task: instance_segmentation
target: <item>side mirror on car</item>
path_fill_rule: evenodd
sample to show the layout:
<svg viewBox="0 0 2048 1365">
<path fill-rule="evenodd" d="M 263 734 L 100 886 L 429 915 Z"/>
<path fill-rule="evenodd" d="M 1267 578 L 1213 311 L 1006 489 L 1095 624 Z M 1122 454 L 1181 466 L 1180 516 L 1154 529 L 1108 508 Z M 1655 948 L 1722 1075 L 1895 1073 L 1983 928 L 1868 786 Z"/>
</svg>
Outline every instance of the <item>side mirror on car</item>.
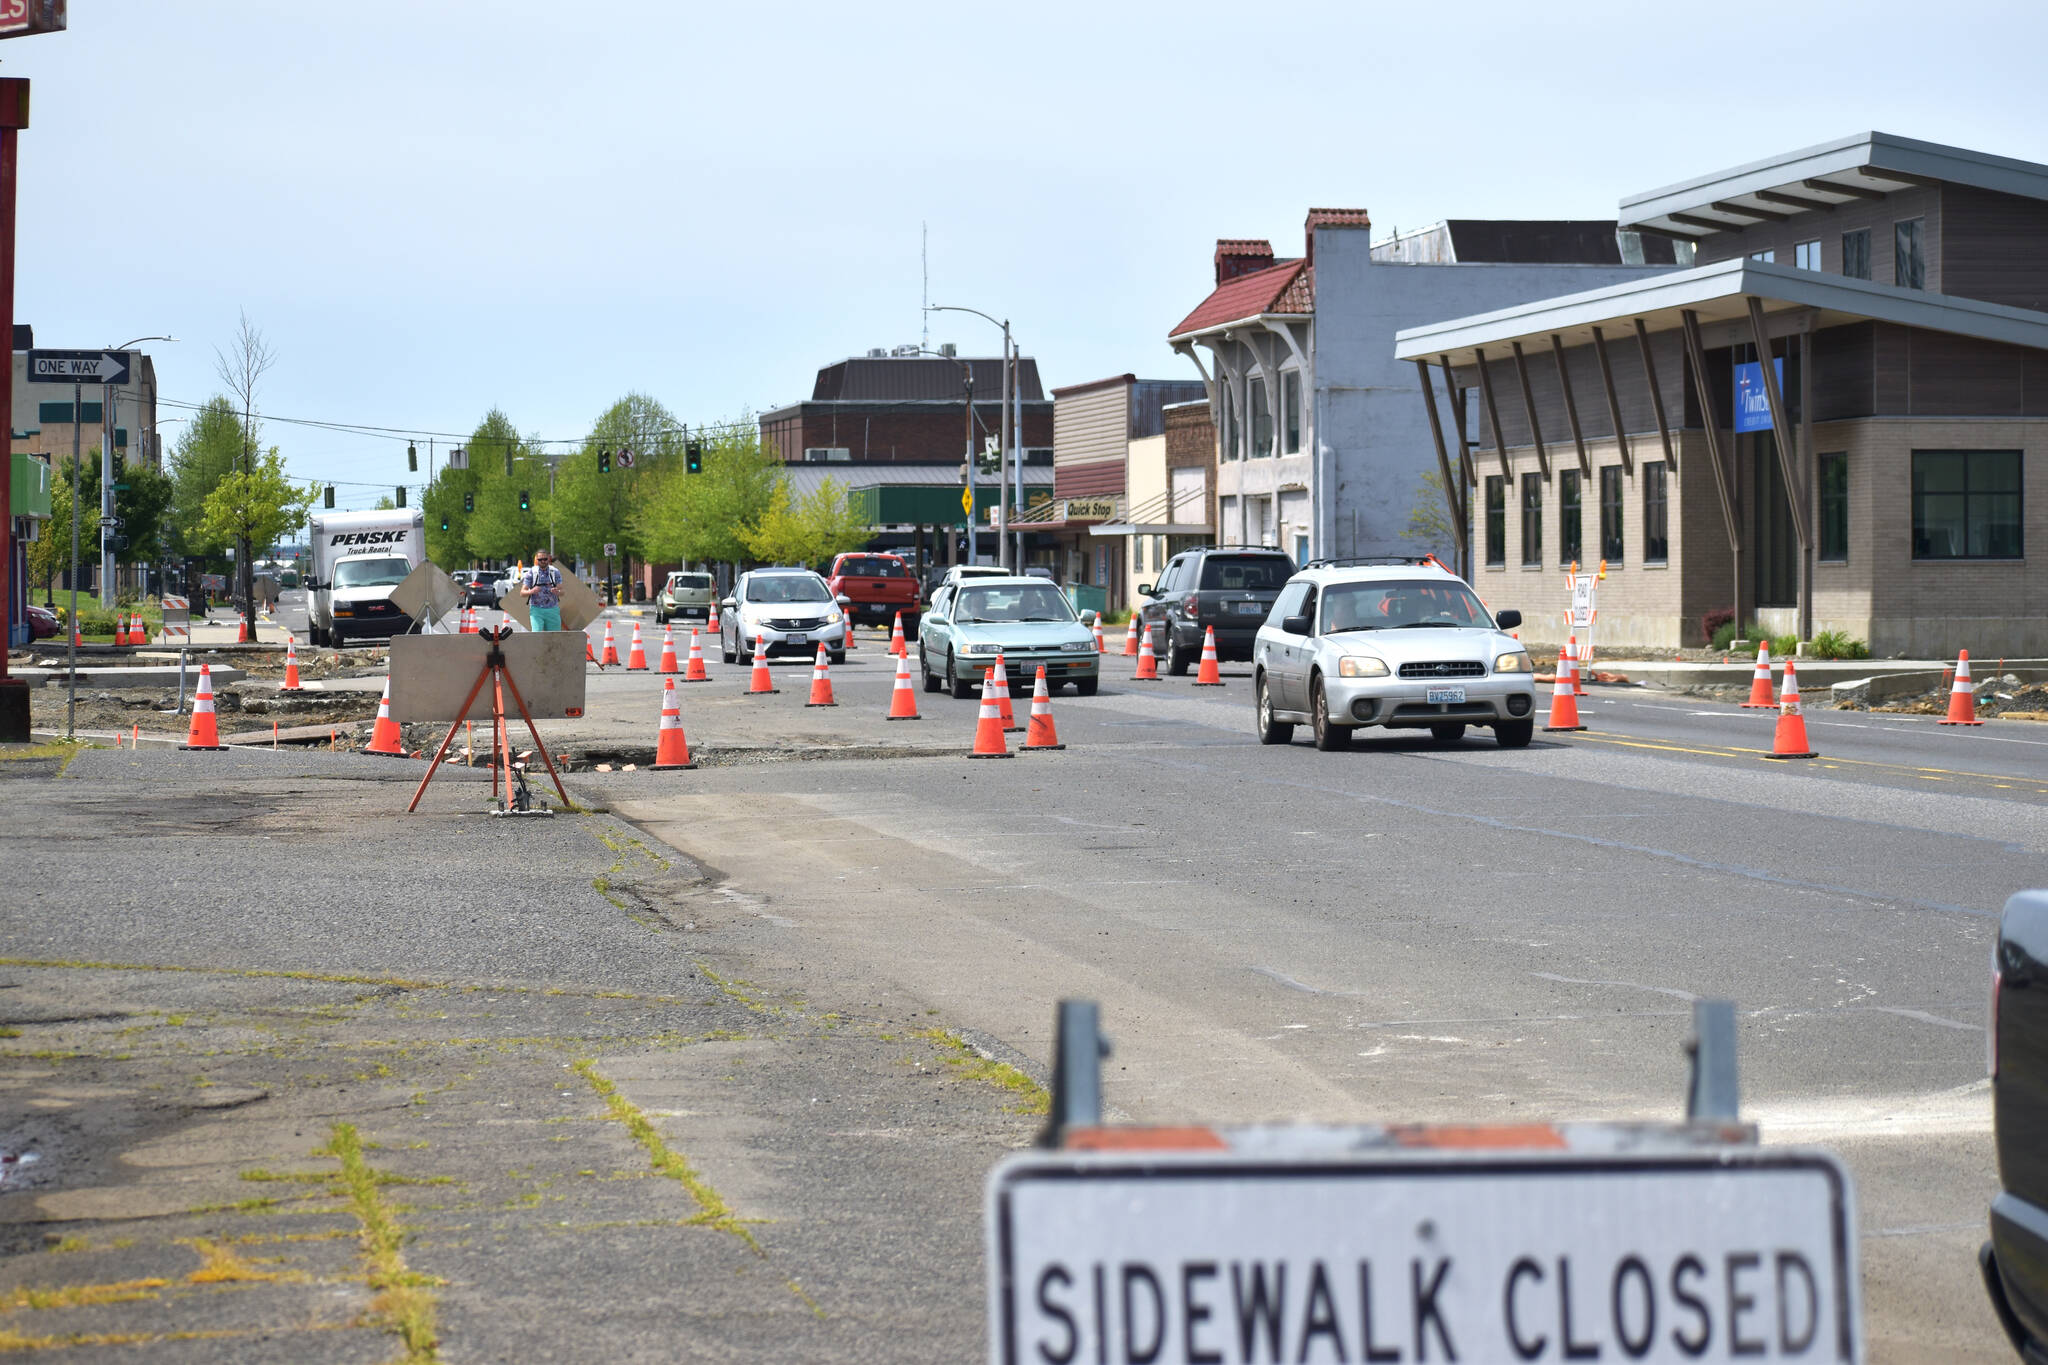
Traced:
<svg viewBox="0 0 2048 1365">
<path fill-rule="evenodd" d="M 1140 595 L 1150 597 L 1155 595 L 1155 585 L 1150 583 L 1144 583 L 1137 586 L 1137 590 Z"/>
<path fill-rule="evenodd" d="M 1282 630 L 1289 634 L 1305 636 L 1310 633 L 1312 622 L 1310 617 L 1306 615 L 1296 615 L 1284 618 L 1281 624 Z"/>
<path fill-rule="evenodd" d="M 722 610 L 729 611 L 733 610 L 736 605 L 735 600 L 732 596 L 728 596 L 720 600 L 720 605 Z"/>
<path fill-rule="evenodd" d="M 1083 609 L 1079 614 L 1079 618 L 1084 625 L 1092 627 L 1099 621 L 1101 615 L 1094 609 Z"/>
<path fill-rule="evenodd" d="M 1504 609 L 1496 613 L 1496 622 L 1497 628 L 1504 631 L 1513 629 L 1520 626 L 1523 620 L 1522 614 L 1518 610 L 1512 609 Z"/>
<path fill-rule="evenodd" d="M 842 594 L 835 597 L 835 602 L 839 607 L 844 608 L 851 605 L 851 598 Z"/>
</svg>

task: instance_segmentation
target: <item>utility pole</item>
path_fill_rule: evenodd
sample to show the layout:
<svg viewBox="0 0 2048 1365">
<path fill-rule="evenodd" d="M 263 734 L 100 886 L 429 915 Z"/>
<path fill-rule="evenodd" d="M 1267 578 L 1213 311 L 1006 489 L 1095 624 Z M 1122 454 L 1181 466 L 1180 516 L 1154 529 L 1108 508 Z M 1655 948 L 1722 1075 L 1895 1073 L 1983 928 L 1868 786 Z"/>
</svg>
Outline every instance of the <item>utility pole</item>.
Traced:
<svg viewBox="0 0 2048 1365">
<path fill-rule="evenodd" d="M 1025 505 L 1022 472 L 1023 455 L 1021 345 L 1013 342 L 1012 347 L 1013 380 L 1011 386 L 1011 399 L 1013 410 L 1012 433 L 1015 445 L 1012 468 L 1014 481 L 1013 504 L 1017 514 L 1013 571 L 1022 575 L 1025 569 L 1024 532 L 1021 520 Z"/>
<path fill-rule="evenodd" d="M 77 643 L 79 636 L 78 601 L 78 582 L 80 550 L 79 497 L 82 485 L 81 472 L 80 405 L 82 401 L 82 384 L 74 382 L 73 425 L 74 429 L 71 500 L 71 548 L 69 578 L 70 607 L 69 618 L 71 629 L 67 646 L 68 666 L 67 739 L 74 737 L 77 681 Z"/>
<path fill-rule="evenodd" d="M 1006 459 L 1011 441 L 1011 372 L 1009 362 L 1012 345 L 1008 320 L 1002 322 L 1003 336 L 1002 380 L 1000 425 L 1000 449 L 1002 453 L 997 470 L 997 505 L 996 509 L 997 557 L 999 566 L 1010 569 L 1007 533 L 1009 503 L 1007 481 L 1003 478 L 1002 460 Z"/>
<path fill-rule="evenodd" d="M 112 543 L 115 504 L 112 445 L 113 415 L 118 389 L 114 384 L 103 385 L 102 419 L 100 547 L 100 606 L 110 609 L 114 604 L 114 554 Z M 75 409 L 74 419 L 80 415 Z"/>
<path fill-rule="evenodd" d="M 973 563 L 974 510 L 971 504 L 973 485 L 975 452 L 974 385 L 971 363 L 963 366 L 963 383 L 965 395 L 965 437 L 963 463 L 963 483 L 968 491 L 970 502 L 967 512 L 968 550 L 966 562 Z"/>
</svg>

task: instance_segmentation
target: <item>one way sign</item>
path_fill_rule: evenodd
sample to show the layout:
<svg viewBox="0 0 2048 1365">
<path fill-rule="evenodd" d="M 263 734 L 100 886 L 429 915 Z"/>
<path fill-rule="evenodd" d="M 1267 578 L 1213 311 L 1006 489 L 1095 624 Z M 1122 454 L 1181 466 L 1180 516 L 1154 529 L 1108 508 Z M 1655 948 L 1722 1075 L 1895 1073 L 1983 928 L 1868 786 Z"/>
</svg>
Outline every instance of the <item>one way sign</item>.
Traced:
<svg viewBox="0 0 2048 1365">
<path fill-rule="evenodd" d="M 28 352 L 28 381 L 33 382 L 124 385 L 129 381 L 132 359 L 136 353 L 128 351 L 32 350 Z"/>
</svg>

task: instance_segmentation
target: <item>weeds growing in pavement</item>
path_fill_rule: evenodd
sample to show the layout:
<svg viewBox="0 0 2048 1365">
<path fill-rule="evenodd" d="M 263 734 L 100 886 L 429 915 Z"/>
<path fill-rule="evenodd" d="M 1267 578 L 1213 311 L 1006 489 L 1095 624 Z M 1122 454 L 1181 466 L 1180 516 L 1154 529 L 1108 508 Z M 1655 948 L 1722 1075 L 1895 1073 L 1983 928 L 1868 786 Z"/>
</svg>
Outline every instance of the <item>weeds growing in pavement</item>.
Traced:
<svg viewBox="0 0 2048 1365">
<path fill-rule="evenodd" d="M 636 1142 L 645 1150 L 655 1171 L 682 1184 L 699 1207 L 700 1213 L 688 1222 L 707 1226 L 740 1239 L 759 1256 L 767 1254 L 741 1219 L 732 1211 L 715 1189 L 689 1164 L 685 1157 L 668 1146 L 650 1120 L 635 1106 L 618 1093 L 612 1082 L 597 1071 L 592 1058 L 573 1062 L 573 1069 L 584 1078 L 607 1106 L 608 1117 L 623 1124 Z"/>
<path fill-rule="evenodd" d="M 915 1036 L 926 1039 L 942 1050 L 942 1061 L 958 1076 L 984 1082 L 1012 1092 L 1021 1102 L 1010 1107 L 1011 1112 L 1027 1115 L 1046 1115 L 1050 1108 L 1050 1094 L 1032 1078 L 1014 1066 L 982 1056 L 957 1034 L 942 1027 L 915 1031 Z"/>
<path fill-rule="evenodd" d="M 436 1298 L 431 1288 L 437 1281 L 409 1270 L 402 1254 L 405 1232 L 381 1197 L 379 1175 L 363 1158 L 364 1147 L 354 1125 L 339 1121 L 332 1126 L 330 1141 L 314 1154 L 333 1157 L 341 1167 L 337 1179 L 359 1223 L 361 1255 L 373 1295 L 370 1311 L 404 1343 L 406 1363 L 438 1362 L 438 1340 L 435 1323 Z"/>
</svg>

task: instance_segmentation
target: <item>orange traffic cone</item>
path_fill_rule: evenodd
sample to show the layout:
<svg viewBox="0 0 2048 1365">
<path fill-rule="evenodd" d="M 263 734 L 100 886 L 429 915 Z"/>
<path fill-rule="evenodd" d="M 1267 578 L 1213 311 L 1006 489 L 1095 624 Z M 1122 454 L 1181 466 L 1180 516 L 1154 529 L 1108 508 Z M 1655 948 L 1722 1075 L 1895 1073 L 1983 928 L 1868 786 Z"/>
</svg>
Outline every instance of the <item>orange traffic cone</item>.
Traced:
<svg viewBox="0 0 2048 1365">
<path fill-rule="evenodd" d="M 636 621 L 633 626 L 633 630 L 627 664 L 628 671 L 648 671 L 648 666 L 640 624 Z"/>
<path fill-rule="evenodd" d="M 989 681 L 985 686 L 993 686 L 996 692 L 998 709 L 1006 732 L 1021 732 L 1024 727 L 1017 724 L 1012 705 L 1011 693 L 1004 656 L 999 652 Z"/>
<path fill-rule="evenodd" d="M 1959 652 L 1951 690 L 1947 715 L 1939 724 L 1950 725 L 1977 726 L 1983 724 L 1976 716 L 1974 693 L 1969 667 L 1969 657 L 1966 649 Z"/>
<path fill-rule="evenodd" d="M 617 666 L 621 663 L 615 642 L 612 622 L 607 618 L 603 639 L 603 646 L 599 659 L 600 666 Z"/>
<path fill-rule="evenodd" d="M 820 643 L 815 661 L 809 696 L 806 703 L 806 707 L 829 707 L 836 706 L 829 674 L 828 653 L 825 645 Z"/>
<path fill-rule="evenodd" d="M 586 641 L 586 661 L 594 664 L 598 664 L 602 671 L 602 666 L 599 662 L 591 641 L 586 631 L 585 637 Z"/>
<path fill-rule="evenodd" d="M 1574 646 L 1569 642 L 1561 652 L 1555 673 L 1552 706 L 1548 721 L 1544 728 L 1551 731 L 1576 731 L 1585 729 L 1579 718 L 1575 692 L 1576 664 Z"/>
<path fill-rule="evenodd" d="M 1779 714 L 1775 731 L 1773 752 L 1765 757 L 1773 759 L 1811 758 L 1819 756 L 1810 747 L 1800 703 L 1795 660 L 1788 658 L 1785 663 L 1782 687 L 1779 700 Z"/>
<path fill-rule="evenodd" d="M 752 674 L 749 688 L 746 695 L 771 694 L 780 691 L 773 686 L 767 658 L 764 635 L 757 634 L 757 643 L 752 662 Z"/>
<path fill-rule="evenodd" d="M 696 766 L 691 758 L 679 712 L 675 683 L 672 678 L 665 681 L 654 770 L 692 769 Z"/>
<path fill-rule="evenodd" d="M 1099 617 L 1093 627 L 1093 638 L 1096 653 L 1100 656 L 1106 653 L 1104 636 Z"/>
<path fill-rule="evenodd" d="M 400 728 L 390 715 L 390 681 L 387 675 L 374 727 L 371 742 L 363 752 L 383 756 L 406 757 Z"/>
<path fill-rule="evenodd" d="M 1007 749 L 1003 718 L 996 704 L 990 679 L 994 670 L 986 670 L 973 746 L 968 757 L 973 758 L 1007 758 L 1012 756 Z"/>
<path fill-rule="evenodd" d="M 1745 709 L 1768 709 L 1776 706 L 1777 702 L 1773 695 L 1768 643 L 1759 644 L 1750 697 L 1741 705 Z"/>
<path fill-rule="evenodd" d="M 915 690 L 912 685 L 907 653 L 898 656 L 889 712 L 886 719 L 892 721 L 921 719 L 917 706 Z"/>
<path fill-rule="evenodd" d="M 849 613 L 845 619 L 843 630 L 843 651 L 848 653 L 856 651 L 856 631 L 854 619 Z"/>
<path fill-rule="evenodd" d="M 899 658 L 906 658 L 908 651 L 902 623 L 902 615 L 899 610 L 895 613 L 888 653 Z"/>
<path fill-rule="evenodd" d="M 1573 684 L 1575 697 L 1586 697 L 1584 659 L 1577 650 L 1575 636 L 1568 638 L 1573 660 Z"/>
<path fill-rule="evenodd" d="M 131 626 L 131 644 L 138 646 L 149 644 L 149 634 L 147 624 L 139 612 L 132 615 Z"/>
<path fill-rule="evenodd" d="M 1035 750 L 1061 750 L 1067 746 L 1059 742 L 1051 709 L 1045 666 L 1041 664 L 1037 668 L 1026 739 L 1019 752 L 1029 752 Z"/>
<path fill-rule="evenodd" d="M 684 682 L 706 682 L 710 681 L 701 649 L 700 633 L 693 627 L 691 634 L 691 639 L 686 672 L 684 678 Z"/>
<path fill-rule="evenodd" d="M 1217 654 L 1213 626 L 1206 628 L 1203 648 L 1200 660 L 1195 686 L 1223 686 Z"/>
<path fill-rule="evenodd" d="M 254 636 L 249 618 L 244 614 L 240 619 L 240 628 L 238 638 L 238 643 L 250 643 L 254 642 Z"/>
<path fill-rule="evenodd" d="M 219 741 L 213 691 L 209 665 L 202 663 L 195 693 L 187 741 L 181 748 L 189 750 L 218 750 L 226 748 Z"/>
<path fill-rule="evenodd" d="M 126 646 L 130 643 L 128 622 L 125 617 L 117 616 L 114 629 L 113 643 L 117 646 Z"/>
<path fill-rule="evenodd" d="M 1135 611 L 1131 616 L 1122 655 L 1128 657 L 1136 657 L 1139 653 L 1139 645 L 1138 640 L 1139 634 L 1138 615 Z"/>
<path fill-rule="evenodd" d="M 279 692 L 286 693 L 297 693 L 303 691 L 296 658 L 295 638 L 288 639 L 284 681 Z"/>
<path fill-rule="evenodd" d="M 704 629 L 711 633 L 720 633 L 720 620 L 718 604 L 714 599 L 708 609 L 708 618 Z"/>
<path fill-rule="evenodd" d="M 675 650 L 672 626 L 664 626 L 663 645 L 657 672 L 662 675 L 673 675 L 679 672 L 679 665 Z"/>
<path fill-rule="evenodd" d="M 458 634 L 468 634 L 475 633 L 474 614 L 475 608 L 465 605 L 461 610 L 459 618 Z"/>
<path fill-rule="evenodd" d="M 1157 669 L 1157 663 L 1151 640 L 1151 631 L 1147 629 L 1140 634 L 1140 645 L 1135 673 L 1132 680 L 1137 681 L 1161 681 Z"/>
</svg>

